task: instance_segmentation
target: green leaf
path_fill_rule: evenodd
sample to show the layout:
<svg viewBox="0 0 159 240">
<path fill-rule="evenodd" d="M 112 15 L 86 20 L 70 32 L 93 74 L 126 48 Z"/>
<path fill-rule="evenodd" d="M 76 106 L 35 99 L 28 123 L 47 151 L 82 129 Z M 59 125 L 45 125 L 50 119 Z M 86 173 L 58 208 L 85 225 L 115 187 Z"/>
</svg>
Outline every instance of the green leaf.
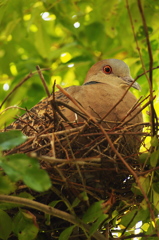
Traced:
<svg viewBox="0 0 159 240">
<path fill-rule="evenodd" d="M 151 235 L 156 234 L 156 228 L 155 230 L 154 225 L 152 221 L 149 223 L 149 227 L 146 232 L 147 235 Z M 148 240 L 158 240 L 158 237 L 149 237 Z M 156 223 L 157 223 L 157 222 L 156 221 Z"/>
<path fill-rule="evenodd" d="M 78 197 L 76 197 L 72 204 L 72 208 L 77 207 L 81 201 L 87 201 L 88 200 L 88 196 L 86 192 L 81 192 L 83 193 L 80 193 Z"/>
<path fill-rule="evenodd" d="M 148 209 L 144 210 L 141 208 L 140 210 L 136 209 L 134 209 L 131 211 L 125 214 L 122 218 L 120 224 L 128 228 L 129 229 L 133 227 L 135 227 L 136 223 L 138 223 L 140 221 L 145 221 L 149 216 L 149 211 Z"/>
<path fill-rule="evenodd" d="M 153 185 L 153 190 L 155 190 L 158 194 L 159 192 L 159 182 L 154 182 Z"/>
<path fill-rule="evenodd" d="M 13 120 L 15 117 L 19 112 L 20 111 L 16 108 L 12 108 L 6 111 L 2 114 L 0 116 L 0 128 L 2 128 L 2 130 L 7 123 L 7 126 L 9 122 L 10 123 L 12 119 L 12 123 L 13 121 Z"/>
<path fill-rule="evenodd" d="M 59 239 L 60 240 L 67 240 L 71 238 L 69 238 L 72 232 L 75 227 L 75 225 L 74 225 L 72 226 L 71 226 L 67 228 L 60 234 Z"/>
<path fill-rule="evenodd" d="M 10 180 L 8 176 L 3 176 L 0 172 L 0 194 L 10 194 L 10 193 L 15 191 L 16 187 L 15 183 L 14 183 Z"/>
<path fill-rule="evenodd" d="M 143 190 L 144 190 L 145 194 L 146 193 L 150 190 L 150 177 L 148 174 L 147 176 L 145 175 L 146 176 L 141 176 L 137 179 L 139 180 Z M 133 183 L 132 186 L 131 190 L 134 194 L 135 192 L 135 195 L 142 195 L 142 194 L 141 190 L 138 185 L 135 184 L 137 183 Z"/>
<path fill-rule="evenodd" d="M 28 156 L 24 154 L 17 154 L 13 155 L 10 155 L 6 157 L 1 157 L 0 160 L 0 165 L 4 170 L 9 177 L 14 181 L 23 180 L 27 186 L 37 191 L 44 191 L 48 190 L 51 186 L 51 182 L 49 177 L 46 171 L 41 169 L 37 160 Z"/>
<path fill-rule="evenodd" d="M 24 191 L 22 192 L 21 192 L 18 196 L 22 198 L 25 198 L 33 200 L 36 198 L 29 193 Z"/>
<path fill-rule="evenodd" d="M 28 169 L 25 173 L 24 177 L 23 178 L 24 183 L 29 187 L 36 191 L 39 191 L 40 192 L 48 190 L 51 186 L 51 182 L 49 177 L 46 171 L 45 171 L 41 169 L 38 169 L 34 168 L 32 169 Z"/>
<path fill-rule="evenodd" d="M 152 191 L 153 195 L 153 203 L 155 208 L 159 211 L 159 193 L 154 190 Z"/>
<path fill-rule="evenodd" d="M 139 162 L 142 163 L 144 163 L 149 164 L 150 158 L 150 153 L 143 153 L 141 154 L 140 154 L 139 158 Z"/>
<path fill-rule="evenodd" d="M 147 203 L 145 199 L 144 198 L 140 204 L 140 206 L 141 206 L 143 210 L 147 210 L 148 206 L 147 207 Z"/>
<path fill-rule="evenodd" d="M 156 167 L 157 164 L 159 160 L 159 150 L 156 150 L 158 151 L 153 151 L 155 152 L 151 153 L 150 158 L 150 163 L 152 167 Z"/>
<path fill-rule="evenodd" d="M 0 150 L 8 150 L 21 144 L 26 141 L 27 137 L 20 131 L 16 130 L 10 130 L 12 131 L 4 132 L 0 132 Z"/>
<path fill-rule="evenodd" d="M 139 180 L 143 190 L 144 190 L 145 194 L 146 193 L 149 191 L 150 187 L 150 176 L 148 175 L 146 176 L 141 176 L 137 179 Z"/>
<path fill-rule="evenodd" d="M 159 146 L 159 140 L 157 136 L 153 136 L 151 140 L 151 145 L 155 147 Z"/>
<path fill-rule="evenodd" d="M 16 235 L 18 238 L 18 240 L 31 240 L 35 239 L 38 233 L 39 229 L 38 225 L 36 221 L 36 217 L 30 212 L 29 211 L 23 212 L 25 211 L 20 211 L 15 217 L 13 221 L 13 231 Z"/>
<path fill-rule="evenodd" d="M 62 200 L 55 200 L 57 201 L 53 201 L 49 203 L 49 206 L 54 207 L 60 202 L 62 202 Z"/>
<path fill-rule="evenodd" d="M 8 214 L 5 212 L 1 210 L 0 211 L 0 238 L 4 240 L 7 240 L 12 230 L 12 221 Z"/>
<path fill-rule="evenodd" d="M 84 215 L 82 219 L 85 223 L 88 223 L 93 222 L 102 215 L 103 215 L 103 208 L 102 203 L 105 201 L 101 200 L 103 201 L 99 201 L 90 206 Z"/>
<path fill-rule="evenodd" d="M 90 236 L 95 232 L 96 232 L 105 219 L 108 218 L 109 215 L 107 214 L 102 214 L 97 220 L 94 224 L 93 222 L 93 225 L 91 227 L 89 232 Z"/>
<path fill-rule="evenodd" d="M 39 169 L 39 164 L 37 160 L 33 158 L 26 156 L 28 155 L 22 154 L 15 154 L 13 155 L 9 155 L 5 157 L 0 157 L 0 165 L 4 170 L 9 177 L 14 181 L 19 181 L 17 180 L 23 179 L 24 176 L 26 171 L 29 169 L 33 168 L 35 169 Z"/>
</svg>

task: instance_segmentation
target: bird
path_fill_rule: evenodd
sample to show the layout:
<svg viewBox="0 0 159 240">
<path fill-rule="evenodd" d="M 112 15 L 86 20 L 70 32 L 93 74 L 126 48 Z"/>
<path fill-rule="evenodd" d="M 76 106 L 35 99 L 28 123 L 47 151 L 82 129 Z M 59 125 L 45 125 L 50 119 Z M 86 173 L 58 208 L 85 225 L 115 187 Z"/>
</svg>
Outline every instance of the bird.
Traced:
<svg viewBox="0 0 159 240">
<path fill-rule="evenodd" d="M 45 98 L 7 127 L 6 130 L 14 129 L 18 129 L 24 132 L 28 136 L 36 135 L 44 131 L 51 126 L 55 125 L 54 119 L 55 115 L 54 110 L 55 105 L 52 104 L 54 100 L 58 102 L 63 102 L 65 106 L 61 107 L 62 115 L 70 124 L 65 124 L 66 128 L 70 128 L 72 122 L 73 123 L 81 123 L 85 121 L 86 117 L 84 113 L 78 114 L 79 110 L 78 106 L 81 106 L 84 111 L 93 117 L 96 121 L 101 123 L 103 127 L 108 130 L 113 129 L 120 129 L 124 122 L 128 128 L 132 125 L 132 131 L 140 131 L 142 126 L 138 127 L 143 121 L 143 116 L 142 118 L 141 108 L 138 103 L 137 99 L 129 89 L 131 87 L 140 90 L 140 86 L 131 76 L 129 67 L 124 61 L 112 58 L 102 60 L 94 64 L 89 70 L 82 86 L 71 86 L 64 89 L 68 95 L 72 97 L 76 101 L 74 102 L 59 90 L 49 97 Z M 135 140 L 134 136 L 129 138 L 127 136 L 125 141 L 128 147 L 135 150 L 139 147 L 139 143 Z M 73 107 L 77 112 L 72 110 Z"/>
</svg>

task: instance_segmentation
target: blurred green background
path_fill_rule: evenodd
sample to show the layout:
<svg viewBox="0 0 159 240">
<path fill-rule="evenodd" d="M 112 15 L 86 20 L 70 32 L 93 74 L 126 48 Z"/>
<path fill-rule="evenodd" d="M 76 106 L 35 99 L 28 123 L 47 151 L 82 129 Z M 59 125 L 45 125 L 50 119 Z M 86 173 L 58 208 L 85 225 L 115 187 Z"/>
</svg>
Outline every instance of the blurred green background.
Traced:
<svg viewBox="0 0 159 240">
<path fill-rule="evenodd" d="M 138 8 L 137 0 L 125 1 L 114 0 L 110 1 L 102 0 L 26 0 L 0 0 L 0 102 L 2 102 L 9 92 L 28 74 L 36 70 L 36 64 L 43 68 L 52 68 L 43 72 L 51 93 L 54 80 L 64 87 L 72 85 L 79 85 L 83 83 L 86 73 L 91 65 L 102 59 L 109 58 L 117 58 L 125 61 L 129 66 L 131 70 L 131 74 L 134 78 L 139 74 L 143 72 L 141 61 L 143 61 L 146 69 L 149 69 L 149 57 L 147 44 L 140 11 Z M 30 108 L 46 95 L 42 84 L 38 74 L 36 74 L 15 91 L 2 107 L 1 111 L 10 106 L 17 106 Z M 153 64 L 154 68 L 159 65 L 159 26 L 158 22 L 159 14 L 159 1 L 151 0 L 142 1 L 144 14 L 147 23 L 154 63 Z M 24 113 L 12 108 L 0 115 L 1 119 L 1 127 L 4 127 L 5 122 L 11 122 L 16 114 L 20 114 Z M 146 96 L 149 92 L 149 86 L 146 77 L 142 76 L 138 81 L 142 88 L 141 92 L 133 91 L 136 96 Z M 158 70 L 153 70 L 153 86 L 156 92 L 155 94 L 159 96 L 158 77 Z M 159 112 L 159 97 L 155 99 L 155 107 L 157 112 Z M 137 41 L 134 40 L 133 27 Z M 133 24 L 130 23 L 131 16 Z M 149 116 L 145 114 L 147 120 Z M 140 49 L 141 58 L 139 54 Z M 138 42 L 139 50 L 137 47 Z"/>
</svg>

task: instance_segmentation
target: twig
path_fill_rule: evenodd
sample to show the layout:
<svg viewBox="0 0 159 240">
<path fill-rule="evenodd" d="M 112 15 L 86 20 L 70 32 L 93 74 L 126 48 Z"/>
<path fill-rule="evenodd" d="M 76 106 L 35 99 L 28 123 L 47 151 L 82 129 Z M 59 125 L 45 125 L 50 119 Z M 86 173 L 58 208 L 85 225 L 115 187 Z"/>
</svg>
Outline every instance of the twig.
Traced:
<svg viewBox="0 0 159 240">
<path fill-rule="evenodd" d="M 57 217 L 73 224 L 76 225 L 88 233 L 89 233 L 90 227 L 86 224 L 85 224 L 79 219 L 75 216 L 73 216 L 70 214 L 60 210 L 35 201 L 33 200 L 22 198 L 14 196 L 0 195 L 0 201 L 5 202 L 17 204 L 23 205 L 43 212 L 46 214 L 48 214 Z M 105 238 L 101 233 L 97 232 L 93 233 L 95 234 L 92 234 L 93 237 L 98 240 L 105 240 Z"/>
<path fill-rule="evenodd" d="M 147 73 L 151 71 L 149 70 L 147 70 L 146 71 L 140 74 L 135 78 L 135 81 L 142 76 L 145 75 L 145 72 Z M 155 67 L 154 66 L 151 70 L 155 70 L 159 68 L 159 66 Z"/>
<path fill-rule="evenodd" d="M 48 88 L 46 82 L 42 73 L 42 71 L 38 65 L 37 64 L 36 68 L 41 80 L 47 95 L 49 96 L 47 97 L 50 97 L 50 93 Z"/>
<path fill-rule="evenodd" d="M 153 102 L 153 70 L 152 72 L 153 64 L 153 58 L 149 36 L 147 25 L 145 17 L 141 3 L 141 1 L 139 0 L 137 0 L 138 4 L 138 6 L 141 16 L 144 29 L 146 38 L 146 40 L 148 48 L 149 60 L 150 60 L 149 67 L 149 76 L 148 80 L 150 91 L 150 101 L 151 99 L 150 105 L 150 109 L 151 113 L 150 115 L 152 127 L 152 136 L 156 135 L 157 131 L 155 127 L 155 116 L 156 116 L 154 107 Z M 146 75 L 146 72 L 144 69 L 145 73 Z"/>
</svg>

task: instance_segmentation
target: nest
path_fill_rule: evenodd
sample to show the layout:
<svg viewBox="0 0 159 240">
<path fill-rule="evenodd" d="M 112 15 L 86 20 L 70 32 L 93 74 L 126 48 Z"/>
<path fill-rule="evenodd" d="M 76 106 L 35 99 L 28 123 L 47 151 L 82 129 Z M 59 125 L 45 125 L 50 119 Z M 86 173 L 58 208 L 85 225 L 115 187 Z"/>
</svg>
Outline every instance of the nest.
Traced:
<svg viewBox="0 0 159 240">
<path fill-rule="evenodd" d="M 18 118 L 14 124 L 14 128 L 20 128 L 28 137 L 28 140 L 23 144 L 8 152 L 8 154 L 17 153 L 26 153 L 32 156 L 38 157 L 41 162 L 41 167 L 46 169 L 49 173 L 54 185 L 58 186 L 59 191 L 64 192 L 71 201 L 81 193 L 86 192 L 90 198 L 91 203 L 97 200 L 108 199 L 113 191 L 120 199 L 123 198 L 132 199 L 131 186 L 134 180 L 129 170 L 124 162 L 128 164 L 133 170 L 139 170 L 140 167 L 137 161 L 139 147 L 141 143 L 141 135 L 143 134 L 141 128 L 141 123 L 137 125 L 125 125 L 121 123 L 116 123 L 101 121 L 95 121 L 89 116 L 84 115 L 76 109 L 70 108 L 75 114 L 81 115 L 86 119 L 82 122 L 69 122 L 63 115 L 60 109 L 68 107 L 66 103 L 54 100 L 54 101 L 45 101 L 45 107 L 43 112 L 37 112 L 34 108 L 26 112 L 24 116 Z M 113 126 L 110 128 L 103 128 L 103 122 L 104 122 L 104 126 Z M 13 128 L 12 124 L 9 128 Z"/>
</svg>

